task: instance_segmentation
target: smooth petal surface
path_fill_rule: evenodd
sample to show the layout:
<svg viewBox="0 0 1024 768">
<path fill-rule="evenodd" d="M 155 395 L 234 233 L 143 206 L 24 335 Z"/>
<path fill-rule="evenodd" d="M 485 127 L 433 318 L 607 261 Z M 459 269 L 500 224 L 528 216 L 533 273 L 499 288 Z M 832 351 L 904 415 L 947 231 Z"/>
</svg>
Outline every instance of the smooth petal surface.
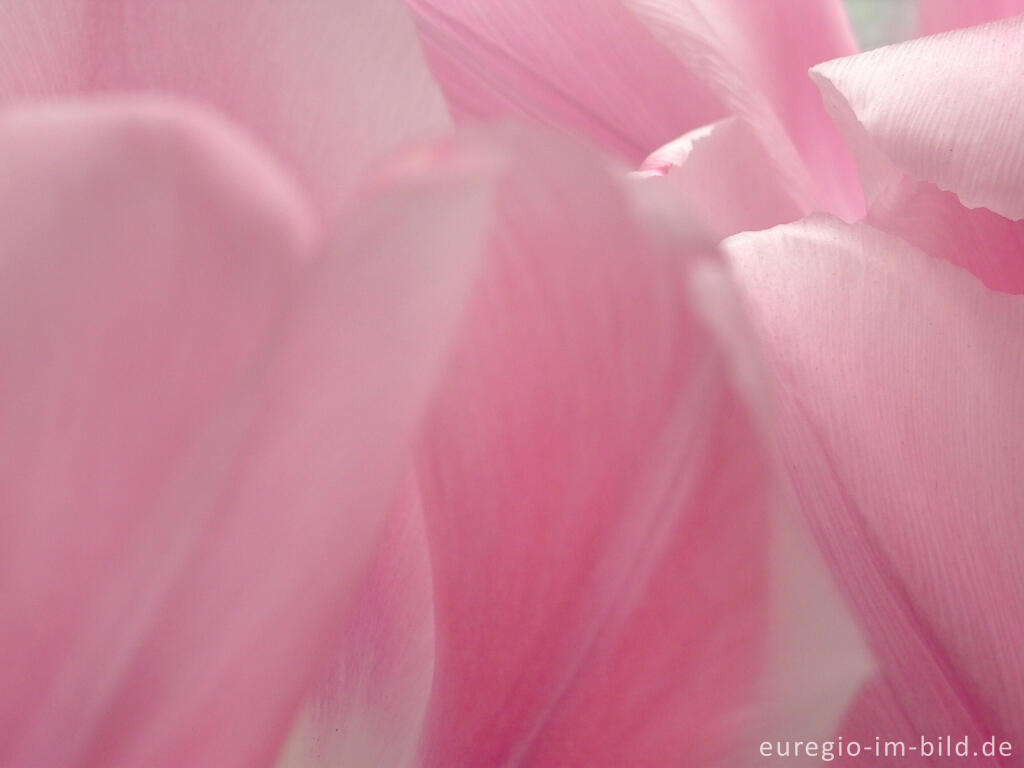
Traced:
<svg viewBox="0 0 1024 768">
<path fill-rule="evenodd" d="M 249 365 L 282 305 L 291 270 L 309 236 L 309 215 L 275 168 L 217 121 L 196 110 L 161 102 L 128 102 L 5 111 L 0 119 L 0 196 L 7 218 L 2 243 L 2 354 L 3 516 L 2 643 L 5 660 L 0 698 L 4 765 L 72 765 L 87 751 L 119 676 L 133 652 L 131 612 L 111 612 L 119 588 L 134 595 L 135 584 L 125 584 L 140 546 L 152 547 L 161 530 L 139 510 L 151 501 L 192 436 Z"/>
<path fill-rule="evenodd" d="M 702 254 L 708 245 L 650 185 L 626 186 L 586 152 L 529 138 L 512 139 L 516 151 L 498 193 L 499 214 L 484 271 L 419 451 L 418 467 L 433 563 L 437 613 L 437 665 L 422 754 L 426 766 L 511 765 L 665 766 L 683 756 L 695 766 L 749 761 L 746 713 L 756 703 L 771 652 L 773 495 L 769 467 L 741 381 L 723 339 L 734 325 L 725 310 L 738 307 L 720 264 Z"/>
<path fill-rule="evenodd" d="M 716 240 L 744 231 L 762 229 L 801 218 L 803 212 L 794 199 L 794 182 L 778 166 L 753 129 L 739 118 L 729 118 L 685 135 L 656 151 L 642 165 L 639 174 L 649 178 L 649 183 L 670 185 L 676 190 L 690 212 L 697 217 Z"/>
<path fill-rule="evenodd" d="M 417 490 L 412 482 L 391 513 L 371 564 L 355 592 L 354 601 L 341 634 L 339 649 L 319 679 L 276 764 L 277 768 L 336 768 L 340 766 L 364 766 L 376 768 L 403 768 L 409 764 L 417 746 L 431 686 L 434 662 L 433 597 L 429 556 Z"/>
<path fill-rule="evenodd" d="M 1 763 L 13 766 L 253 766 L 271 761 L 306 688 L 332 652 L 343 614 L 402 475 L 407 447 L 470 278 L 483 201 L 477 184 L 457 178 L 419 179 L 361 203 L 308 278 L 289 269 L 311 236 L 309 217 L 279 173 L 236 135 L 204 114 L 160 102 L 48 108 L 5 114 L 0 125 L 0 198 L 9 218 L 2 242 L 2 436 L 3 440 L 0 645 L 5 659 L 0 687 Z"/>
<path fill-rule="evenodd" d="M 915 180 L 932 183 L 942 190 L 953 192 L 967 208 L 984 207 L 1011 220 L 1024 219 L 1024 144 L 1019 139 L 1024 117 L 1024 15 L 1007 20 L 898 44 L 817 66 L 811 71 L 825 95 L 826 104 L 856 151 L 860 145 L 859 163 L 869 197 L 884 189 L 888 178 L 877 170 L 880 158 L 864 159 L 864 143 L 870 143 L 871 150 Z"/>
<path fill-rule="evenodd" d="M 309 191 L 320 214 L 335 215 L 369 163 L 397 144 L 445 129 L 447 116 L 443 101 L 423 62 L 412 25 L 399 0 L 288 0 L 208 2 L 201 0 L 4 0 L 0 5 L 0 103 L 43 96 L 97 92 L 152 91 L 168 92 L 217 107 L 264 142 Z"/>
<path fill-rule="evenodd" d="M 967 734 L 977 744 L 992 734 L 1017 744 L 1023 737 L 1018 713 L 1024 708 L 1024 561 L 1024 484 L 1020 472 L 1024 449 L 1020 424 L 1024 409 L 1024 299 L 989 291 L 972 276 L 866 225 L 847 226 L 828 217 L 813 217 L 801 223 L 734 237 L 726 242 L 734 271 L 753 308 L 768 352 L 781 405 L 778 442 L 797 497 L 841 585 L 857 609 L 881 668 L 881 680 L 864 694 L 871 701 L 856 708 L 847 737 L 907 737 L 912 744 L 923 734 Z"/>
<path fill-rule="evenodd" d="M 680 65 L 617 0 L 592 0 L 583 6 L 575 0 L 406 0 L 416 18 L 431 65 L 457 118 L 486 119 L 521 115 L 578 134 L 633 163 L 639 163 L 650 151 L 687 130 L 726 114 L 726 107 Z"/>
<path fill-rule="evenodd" d="M 751 125 L 777 163 L 791 178 L 800 179 L 797 199 L 803 211 L 827 210 L 848 218 L 858 217 L 863 211 L 854 163 L 806 74 L 808 68 L 826 60 L 855 53 L 857 49 L 841 3 L 816 0 L 786 0 L 769 4 L 755 0 L 625 0 L 627 6 L 655 32 L 697 78 L 707 83 L 732 112 Z"/>
<path fill-rule="evenodd" d="M 966 2 L 959 0 L 917 0 L 917 35 L 925 36 L 960 28 L 974 26 L 1024 13 L 1024 0 L 973 0 Z"/>
</svg>

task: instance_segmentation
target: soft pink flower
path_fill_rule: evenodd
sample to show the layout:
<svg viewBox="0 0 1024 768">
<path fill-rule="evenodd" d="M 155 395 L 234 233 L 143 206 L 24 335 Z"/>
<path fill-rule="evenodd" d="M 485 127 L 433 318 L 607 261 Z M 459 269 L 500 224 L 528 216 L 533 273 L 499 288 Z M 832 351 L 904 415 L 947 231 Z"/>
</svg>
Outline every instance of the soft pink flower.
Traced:
<svg viewBox="0 0 1024 768">
<path fill-rule="evenodd" d="M 1024 624 L 1022 443 L 1024 154 L 1020 143 L 1023 17 L 858 55 L 840 6 L 828 0 L 598 0 L 582 11 L 577 0 L 408 0 L 357 0 L 241 3 L 25 0 L 0 9 L 0 456 L 0 764 L 16 766 L 588 766 L 751 765 L 761 740 L 994 735 L 1024 748 Z M 940 1 L 921 14 L 924 32 L 1013 14 L 1013 7 L 985 0 L 968 16 Z M 596 142 L 598 150 L 544 128 L 499 124 L 450 132 L 446 100 L 456 120 L 524 116 Z"/>
<path fill-rule="evenodd" d="M 864 740 L 969 734 L 976 745 L 989 736 L 1024 744 L 1019 713 L 1024 710 L 1024 521 L 1022 363 L 1024 268 L 1024 98 L 1024 16 L 1021 2 L 921 2 L 919 30 L 950 33 L 853 56 L 838 7 L 826 2 L 782 3 L 629 0 L 626 4 L 678 58 L 673 99 L 660 103 L 669 122 L 673 109 L 695 104 L 688 133 L 648 156 L 638 175 L 673 187 L 718 238 L 787 222 L 819 210 L 859 224 L 818 214 L 790 226 L 732 237 L 723 244 L 760 330 L 779 406 L 776 438 L 793 491 L 870 639 L 880 670 L 838 732 Z M 473 31 L 504 51 L 508 70 L 532 67 L 551 84 L 570 82 L 584 58 L 565 58 L 559 70 L 524 43 L 558 33 L 560 44 L 613 57 L 628 43 L 609 27 L 553 24 L 559 3 L 531 5 L 533 24 L 503 4 L 457 3 Z M 614 119 L 596 103 L 589 123 L 564 120 L 563 114 L 521 94 L 516 110 L 582 133 L 614 150 L 600 129 Z M 457 103 L 473 105 L 460 62 L 435 53 L 437 72 Z M 706 91 L 689 85 L 695 78 L 719 98 L 727 113 L 698 111 Z M 483 26 L 471 22 L 504 13 L 517 14 L 515 24 Z M 412 0 L 424 24 L 432 25 L 433 0 Z M 619 4 L 606 3 L 593 15 L 618 18 Z M 825 109 L 807 96 L 811 84 L 819 88 Z M 640 101 L 647 93 L 639 87 L 622 93 Z M 635 54 L 641 72 L 645 71 L 647 48 Z M 1004 21 L 962 30 L 956 28 L 1004 17 Z M 1021 749 L 1006 764 L 1021 765 Z M 972 754 L 967 763 L 992 764 Z"/>
</svg>

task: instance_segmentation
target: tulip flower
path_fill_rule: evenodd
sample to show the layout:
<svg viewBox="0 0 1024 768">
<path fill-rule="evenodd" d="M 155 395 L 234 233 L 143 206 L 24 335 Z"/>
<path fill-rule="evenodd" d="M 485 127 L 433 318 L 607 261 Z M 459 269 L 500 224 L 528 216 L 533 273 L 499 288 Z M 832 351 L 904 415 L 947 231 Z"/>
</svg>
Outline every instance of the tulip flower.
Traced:
<svg viewBox="0 0 1024 768">
<path fill-rule="evenodd" d="M 658 102 L 666 126 L 689 108 L 689 131 L 649 155 L 637 175 L 672 187 L 719 238 L 756 321 L 780 410 L 775 440 L 803 511 L 868 636 L 880 669 L 837 732 L 872 743 L 876 736 L 918 743 L 923 734 L 969 736 L 975 746 L 990 738 L 1022 743 L 1018 714 L 1024 707 L 1024 562 L 1024 506 L 1021 378 L 1024 276 L 1024 176 L 1018 127 L 1024 122 L 1019 84 L 1024 67 L 1024 8 L 1016 2 L 921 2 L 919 31 L 943 34 L 857 55 L 838 7 L 831 4 L 627 0 L 634 18 L 677 56 L 672 95 Z M 587 70 L 581 50 L 613 60 L 629 43 L 616 32 L 623 8 L 603 3 L 594 23 L 554 24 L 560 5 L 532 4 L 529 11 L 467 2 L 455 16 L 502 53 L 507 73 L 524 67 L 544 78 L 567 104 L 578 91 L 563 86 Z M 587 136 L 616 152 L 605 131 L 617 114 L 638 114 L 639 108 L 606 113 L 600 100 L 571 115 L 522 90 L 515 109 Z M 471 111 L 491 81 L 473 78 L 460 59 L 427 45 L 451 99 Z M 636 67 L 663 86 L 663 49 L 650 42 L 634 49 Z M 575 51 L 557 68 L 529 45 L 554 45 Z M 649 91 L 620 89 L 610 79 L 602 92 L 626 105 Z M 423 24 L 434 28 L 439 2 L 414 0 Z M 722 106 L 705 108 L 709 86 Z M 966 757 L 981 766 L 992 761 L 980 752 Z"/>
<path fill-rule="evenodd" d="M 1024 16 L 1007 2 L 922 7 L 920 32 L 952 31 L 859 55 L 839 4 L 807 1 L 599 0 L 583 14 L 569 1 L 353 0 L 283 3 L 13 1 L 0 10 L 0 313 L 0 650 L 0 764 L 16 766 L 697 766 L 758 764 L 764 741 L 940 737 L 1024 743 L 1016 714 L 1024 708 L 1021 457 L 1024 185 L 1016 85 L 1024 71 Z M 1012 757 L 967 756 L 968 765 L 1020 764 Z"/>
</svg>

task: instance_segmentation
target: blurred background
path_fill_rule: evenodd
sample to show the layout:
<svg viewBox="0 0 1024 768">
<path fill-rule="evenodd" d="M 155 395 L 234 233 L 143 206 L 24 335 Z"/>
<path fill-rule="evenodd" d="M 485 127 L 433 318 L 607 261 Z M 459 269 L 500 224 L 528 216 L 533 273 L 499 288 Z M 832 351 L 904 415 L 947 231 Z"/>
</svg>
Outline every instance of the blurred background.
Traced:
<svg viewBox="0 0 1024 768">
<path fill-rule="evenodd" d="M 861 46 L 865 50 L 906 39 L 912 35 L 916 4 L 916 0 L 844 0 L 851 21 Z"/>
</svg>

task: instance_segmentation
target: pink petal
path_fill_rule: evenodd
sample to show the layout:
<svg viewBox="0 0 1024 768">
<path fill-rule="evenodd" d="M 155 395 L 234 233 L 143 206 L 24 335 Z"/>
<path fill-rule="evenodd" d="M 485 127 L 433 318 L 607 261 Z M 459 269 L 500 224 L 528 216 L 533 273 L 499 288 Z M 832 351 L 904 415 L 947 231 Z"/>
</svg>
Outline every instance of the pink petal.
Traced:
<svg viewBox="0 0 1024 768">
<path fill-rule="evenodd" d="M 759 747 L 766 740 L 801 738 L 819 741 L 833 738 L 849 707 L 874 671 L 874 662 L 854 618 L 831 578 L 818 547 L 809 533 L 799 507 L 790 493 L 786 497 L 786 506 L 777 511 L 772 554 L 773 623 L 766 655 L 766 666 L 758 710 L 750 718 L 751 741 Z M 740 765 L 751 765 L 753 750 L 739 761 Z"/>
<path fill-rule="evenodd" d="M 641 176 L 664 175 L 665 179 L 652 179 L 647 183 L 665 183 L 677 190 L 687 209 L 700 220 L 716 240 L 744 231 L 762 229 L 800 218 L 804 214 L 793 198 L 798 197 L 799 181 L 788 177 L 785 170 L 778 166 L 753 129 L 738 118 L 729 118 L 685 135 L 656 151 L 641 165 Z"/>
<path fill-rule="evenodd" d="M 967 209 L 954 194 L 937 188 L 934 184 L 918 181 L 885 154 L 876 139 L 858 119 L 844 95 L 821 70 L 827 70 L 830 65 L 812 70 L 812 75 L 821 89 L 827 105 L 844 134 L 855 155 L 869 206 L 867 220 L 875 227 L 898 235 L 931 255 L 948 260 L 969 270 L 993 289 L 1016 293 L 1024 291 L 1024 223 L 1011 221 L 985 208 Z"/>
<path fill-rule="evenodd" d="M 1024 79 L 1024 15 L 1013 19 L 898 44 L 820 65 L 813 70 L 834 117 L 848 135 L 861 135 L 860 145 L 868 141 L 876 153 L 916 180 L 933 183 L 942 190 L 954 192 L 967 208 L 983 207 L 1010 219 L 1024 219 L 1024 145 L 1019 139 L 1024 117 L 1024 100 L 1019 98 L 1020 84 Z M 877 178 L 867 185 L 870 193 L 882 187 L 876 173 L 868 169 Z"/>
<path fill-rule="evenodd" d="M 750 124 L 778 164 L 794 177 L 803 176 L 799 202 L 803 211 L 828 210 L 848 218 L 858 217 L 863 210 L 853 161 L 822 106 L 820 97 L 807 77 L 807 68 L 823 61 L 854 53 L 857 49 L 841 3 L 830 0 L 798 0 L 782 3 L 765 3 L 758 0 L 627 0 L 627 4 L 681 60 L 692 74 L 708 83 L 731 111 Z"/>
<path fill-rule="evenodd" d="M 737 741 L 747 739 L 758 746 L 767 739 L 800 737 L 815 740 L 832 738 L 843 714 L 875 666 L 862 636 L 828 574 L 827 567 L 807 527 L 791 486 L 777 466 L 772 519 L 769 578 L 771 615 L 757 695 L 735 721 Z M 775 409 L 755 334 L 727 270 L 717 263 L 704 263 L 694 277 L 699 289 L 692 295 L 710 331 L 728 354 L 734 379 L 755 417 L 760 417 L 760 435 L 775 433 Z M 737 755 L 738 765 L 749 765 L 751 752 Z"/>
<path fill-rule="evenodd" d="M 688 129 L 725 115 L 727 110 L 622 7 L 620 0 L 590 0 L 583 6 L 576 0 L 406 0 L 416 18 L 430 63 L 457 118 L 490 119 L 512 115 L 525 116 L 578 134 L 633 163 L 638 163 L 648 152 Z"/>
<path fill-rule="evenodd" d="M 964 27 L 974 26 L 1024 13 L 1024 0 L 971 0 L 967 2 L 960 0 L 917 0 L 917 34 L 924 36 Z"/>
<path fill-rule="evenodd" d="M 0 597 L 2 763 L 9 766 L 262 765 L 274 755 L 301 697 L 333 647 L 340 619 L 398 483 L 407 446 L 468 282 L 482 201 L 477 184 L 458 178 L 418 181 L 360 204 L 309 278 L 296 278 L 289 267 L 310 237 L 308 216 L 276 170 L 218 121 L 175 105 L 132 102 L 43 108 L 7 114 L 0 125 L 0 197 L 9 220 L 3 232 L 1 434 L 4 446 Z"/>
<path fill-rule="evenodd" d="M 443 100 L 424 66 L 410 21 L 399 0 L 287 0 L 208 2 L 204 0 L 32 0 L 4 4 L 0 17 L 0 102 L 57 94 L 115 91 L 165 91 L 214 106 L 258 136 L 309 190 L 321 214 L 335 214 L 369 163 L 396 144 L 443 129 L 448 124 Z"/>
<path fill-rule="evenodd" d="M 319 680 L 294 727 L 275 768 L 298 768 L 350 766 L 401 767 L 408 765 L 417 745 L 431 687 L 434 660 L 433 601 L 429 556 L 417 490 L 412 483 L 389 519 L 372 562 L 356 590 L 353 606 L 346 619 L 339 650 Z"/>
<path fill-rule="evenodd" d="M 875 201 L 869 210 L 867 221 L 877 228 L 897 235 L 930 255 L 946 259 L 970 271 L 992 289 L 1012 293 L 1024 293 L 1024 221 L 1011 221 L 984 208 L 970 209 L 964 207 L 952 193 L 939 190 L 932 184 L 915 182 L 904 176 Z"/>
<path fill-rule="evenodd" d="M 708 245 L 679 216 L 659 218 L 672 203 L 651 198 L 655 187 L 633 185 L 640 199 L 626 198 L 621 180 L 609 174 L 601 160 L 568 146 L 520 136 L 498 195 L 499 215 L 488 260 L 421 446 L 418 465 L 434 569 L 437 611 L 437 665 L 422 754 L 425 766 L 521 765 L 666 766 L 685 755 L 688 765 L 716 764 L 725 757 L 746 758 L 751 734 L 736 727 L 742 708 L 757 700 L 773 624 L 771 543 L 773 498 L 769 466 L 744 392 L 753 384 L 751 371 L 733 371 L 730 344 L 750 352 L 726 310 L 738 308 L 720 263 L 701 255 Z"/>
<path fill-rule="evenodd" d="M 1024 736 L 1018 716 L 1024 705 L 1024 589 L 1020 543 L 1024 534 L 1024 483 L 1019 472 L 1024 452 L 1019 416 L 1024 408 L 1023 298 L 990 292 L 969 274 L 924 255 L 901 240 L 864 225 L 848 226 L 826 217 L 815 217 L 797 224 L 727 240 L 734 271 L 756 313 L 780 397 L 779 445 L 796 493 L 843 589 L 855 605 L 881 667 L 883 685 L 866 693 L 878 706 L 857 711 L 855 736 L 877 735 L 926 734 L 997 735 L 1018 744 Z M 890 721 L 890 708 L 903 714 Z"/>
</svg>

